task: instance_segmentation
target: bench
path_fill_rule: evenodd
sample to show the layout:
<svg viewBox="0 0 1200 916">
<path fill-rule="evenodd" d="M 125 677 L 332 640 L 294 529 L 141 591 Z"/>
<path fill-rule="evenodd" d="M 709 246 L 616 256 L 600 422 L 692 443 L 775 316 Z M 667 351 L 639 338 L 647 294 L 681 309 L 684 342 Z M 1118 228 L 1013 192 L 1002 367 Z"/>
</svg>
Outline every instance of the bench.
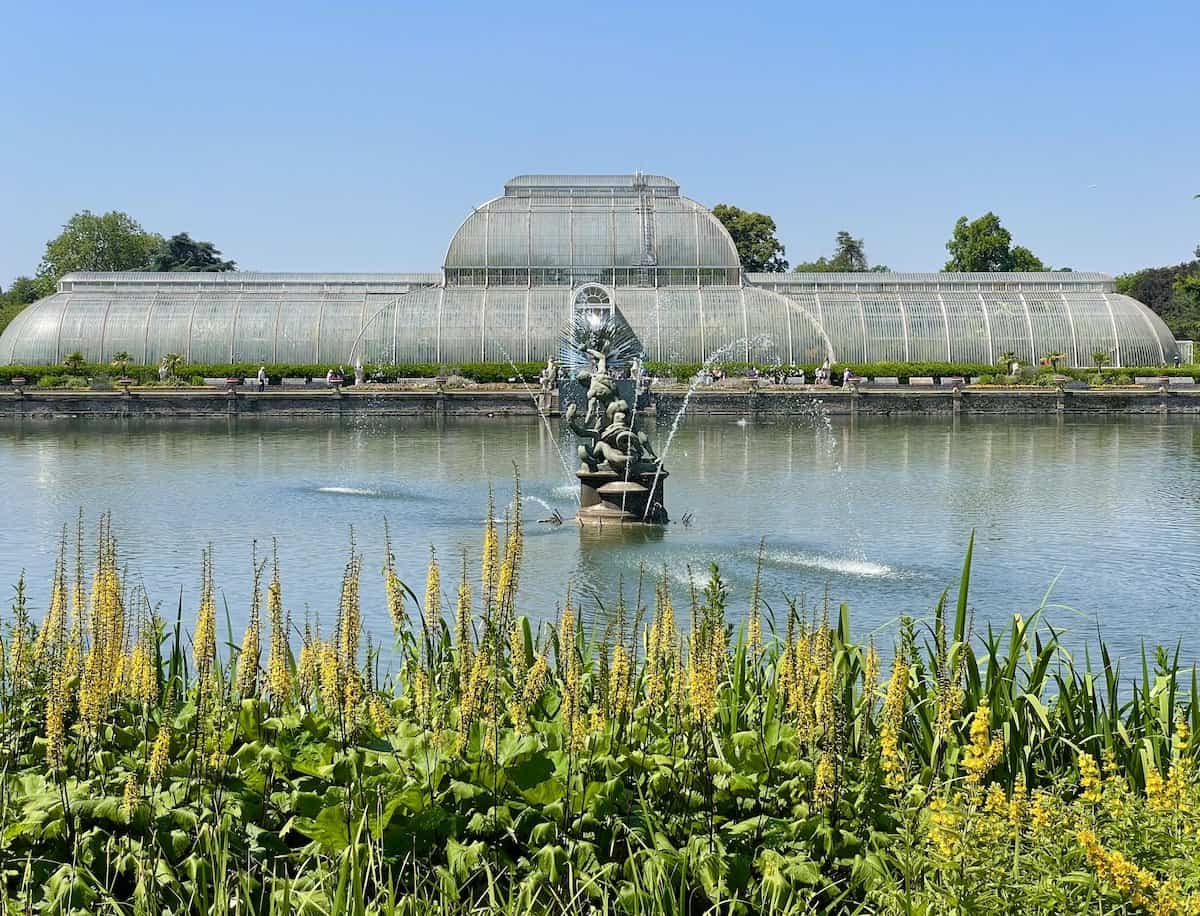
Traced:
<svg viewBox="0 0 1200 916">
<path fill-rule="evenodd" d="M 961 376 L 945 376 L 939 378 L 939 384 L 944 387 L 961 387 L 967 383 L 965 378 Z"/>
<path fill-rule="evenodd" d="M 784 378 L 784 383 L 790 385 L 798 385 L 805 384 L 807 380 L 805 376 L 799 376 L 791 375 Z"/>
<path fill-rule="evenodd" d="M 226 388 L 227 386 L 227 381 L 225 377 L 217 378 L 204 377 L 204 385 L 209 387 Z"/>
<path fill-rule="evenodd" d="M 1157 387 L 1167 382 L 1166 377 L 1135 377 L 1135 384 L 1143 386 L 1153 387 Z"/>
<path fill-rule="evenodd" d="M 899 385 L 899 377 L 877 377 L 870 380 L 869 384 L 874 387 L 894 387 Z"/>
<path fill-rule="evenodd" d="M 910 377 L 908 383 L 910 387 L 934 387 L 934 379 L 931 377 Z"/>
<path fill-rule="evenodd" d="M 306 387 L 308 383 L 307 379 L 302 377 L 285 377 L 281 379 L 281 385 L 284 387 Z"/>
<path fill-rule="evenodd" d="M 1187 376 L 1180 376 L 1178 377 L 1170 377 L 1168 381 L 1169 387 L 1173 388 L 1178 387 L 1196 387 L 1196 381 L 1193 377 Z"/>
</svg>

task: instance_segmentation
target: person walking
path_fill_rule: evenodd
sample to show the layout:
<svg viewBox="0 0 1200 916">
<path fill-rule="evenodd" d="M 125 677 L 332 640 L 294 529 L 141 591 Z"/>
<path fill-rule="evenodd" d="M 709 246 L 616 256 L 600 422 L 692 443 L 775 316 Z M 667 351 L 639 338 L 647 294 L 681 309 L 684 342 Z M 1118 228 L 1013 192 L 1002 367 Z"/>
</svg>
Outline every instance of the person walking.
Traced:
<svg viewBox="0 0 1200 916">
<path fill-rule="evenodd" d="M 265 366 L 260 366 L 257 375 L 258 391 L 263 393 L 267 384 L 267 376 L 265 370 Z"/>
</svg>

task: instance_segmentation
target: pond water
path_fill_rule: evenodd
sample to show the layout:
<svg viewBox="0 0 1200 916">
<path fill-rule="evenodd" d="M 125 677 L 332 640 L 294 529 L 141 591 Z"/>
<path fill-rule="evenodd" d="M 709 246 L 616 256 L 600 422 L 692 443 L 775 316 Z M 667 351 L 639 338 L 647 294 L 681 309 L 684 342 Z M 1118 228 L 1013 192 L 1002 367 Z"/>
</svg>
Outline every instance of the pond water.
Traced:
<svg viewBox="0 0 1200 916">
<path fill-rule="evenodd" d="M 202 547 L 213 544 L 217 580 L 239 638 L 250 592 L 251 542 L 264 554 L 277 537 L 285 600 L 297 621 L 318 612 L 329 632 L 352 529 L 364 557 L 363 608 L 366 624 L 378 637 L 389 637 L 381 577 L 383 526 L 388 519 L 401 576 L 421 595 L 430 546 L 438 549 L 449 604 L 466 549 L 475 581 L 489 483 L 502 510 L 511 493 L 513 464 L 520 467 L 525 495 L 526 559 L 518 608 L 534 619 L 552 618 L 570 580 L 578 594 L 615 598 L 618 580 L 631 600 L 643 565 L 649 575 L 667 574 L 684 609 L 690 576 L 702 579 L 713 562 L 730 584 L 733 615 L 743 614 L 761 537 L 765 537 L 763 595 L 777 611 L 786 596 L 850 603 L 855 636 L 878 630 L 886 644 L 900 614 L 927 617 L 942 590 L 956 585 L 969 536 L 977 537 L 970 599 L 977 631 L 1038 607 L 1050 589 L 1050 619 L 1083 640 L 1099 627 L 1120 654 L 1136 654 L 1141 643 L 1185 641 L 1185 657 L 1195 658 L 1194 626 L 1200 613 L 1200 424 L 1194 417 L 800 418 L 768 423 L 691 416 L 682 424 L 669 455 L 668 509 L 677 521 L 664 529 L 625 535 L 537 523 L 555 510 L 570 518 L 574 498 L 553 435 L 536 419 L 434 421 L 406 418 L 158 420 L 11 420 L 0 423 L 0 467 L 5 472 L 0 582 L 7 588 L 27 569 L 34 612 L 44 610 L 59 531 L 85 510 L 90 540 L 99 513 L 111 509 L 124 563 L 171 617 L 182 592 L 185 620 L 194 617 Z"/>
</svg>

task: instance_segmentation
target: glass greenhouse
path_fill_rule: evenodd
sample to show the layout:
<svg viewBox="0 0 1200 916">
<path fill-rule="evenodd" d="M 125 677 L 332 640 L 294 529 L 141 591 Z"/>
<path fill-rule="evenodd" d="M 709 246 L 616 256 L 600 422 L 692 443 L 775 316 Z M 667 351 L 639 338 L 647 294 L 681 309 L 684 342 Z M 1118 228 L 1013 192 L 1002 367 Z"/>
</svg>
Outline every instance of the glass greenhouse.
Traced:
<svg viewBox="0 0 1200 916">
<path fill-rule="evenodd" d="M 995 363 L 1006 351 L 1031 362 L 1050 352 L 1066 353 L 1065 364 L 1088 365 L 1096 351 L 1105 351 L 1114 365 L 1162 365 L 1179 351 L 1165 324 L 1144 305 L 1116 292 L 1111 277 L 1082 273 L 964 274 L 744 274 L 730 235 L 707 208 L 681 195 L 677 184 L 666 177 L 636 174 L 623 176 L 518 176 L 505 185 L 503 194 L 473 210 L 450 241 L 442 272 L 425 274 L 79 273 L 64 276 L 56 293 L 26 308 L 0 336 L 0 363 L 56 363 L 77 350 L 95 362 L 108 362 L 119 351 L 146 365 L 169 353 L 180 353 L 188 363 L 441 363 L 536 361 L 557 353 L 559 335 L 577 301 L 603 296 L 629 320 L 653 360 L 699 363 L 710 357 L 778 364 L 893 360 Z"/>
</svg>

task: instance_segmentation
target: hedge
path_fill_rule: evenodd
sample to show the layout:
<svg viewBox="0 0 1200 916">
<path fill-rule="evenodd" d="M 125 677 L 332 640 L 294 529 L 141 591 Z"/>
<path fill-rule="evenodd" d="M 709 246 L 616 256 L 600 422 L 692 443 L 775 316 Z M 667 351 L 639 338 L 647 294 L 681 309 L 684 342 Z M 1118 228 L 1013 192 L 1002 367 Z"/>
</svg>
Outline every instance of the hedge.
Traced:
<svg viewBox="0 0 1200 916">
<path fill-rule="evenodd" d="M 399 378 L 434 378 L 441 374 L 458 375 L 479 383 L 495 383 L 521 376 L 528 384 L 535 384 L 544 364 L 537 362 L 516 363 L 408 364 L 372 365 L 363 366 L 368 378 L 391 380 Z M 836 379 L 848 366 L 855 375 L 867 378 L 894 377 L 904 380 L 912 377 L 997 376 L 998 370 L 995 365 L 964 363 L 925 362 L 918 363 L 877 362 L 873 363 L 837 363 L 831 368 Z M 13 377 L 24 377 L 32 387 L 44 377 L 59 378 L 69 375 L 88 377 L 106 376 L 114 379 L 121 374 L 109 364 L 90 364 L 68 371 L 63 365 L 0 365 L 0 383 L 10 383 Z M 251 378 L 256 376 L 261 363 L 234 364 L 180 364 L 175 372 L 180 380 L 234 377 Z M 277 386 L 284 377 L 323 379 L 330 368 L 336 368 L 338 364 L 265 364 L 270 383 Z M 1178 368 L 1152 367 L 1105 367 L 1104 375 L 1147 376 L 1188 376 L 1200 381 L 1200 364 Z M 687 383 L 704 367 L 698 363 L 668 363 L 646 362 L 646 369 L 654 375 Z M 817 364 L 786 366 L 756 363 L 755 368 L 764 374 L 783 372 L 794 376 L 802 369 L 809 379 L 813 379 Z M 124 373 L 138 383 L 158 382 L 158 367 L 129 365 Z M 1095 367 L 1064 368 L 1058 374 L 1084 381 L 1095 378 Z M 731 362 L 719 364 L 730 376 L 744 375 L 751 364 Z M 1049 367 L 1027 367 L 1025 371 L 1041 375 L 1053 373 Z M 341 364 L 348 377 L 352 377 L 352 367 Z"/>
<path fill-rule="evenodd" d="M 475 382 L 504 382 L 511 378 L 522 376 L 529 382 L 536 382 L 543 363 L 494 364 L 485 363 L 445 364 L 421 363 L 417 364 L 365 365 L 364 370 L 368 378 L 392 380 L 399 378 L 435 378 L 440 374 L 459 375 Z M 58 378 L 67 375 L 117 378 L 121 373 L 110 364 L 89 364 L 69 371 L 61 365 L 0 365 L 0 383 L 10 383 L 13 377 L 24 377 L 32 386 L 44 377 Z M 177 365 L 176 376 L 181 380 L 234 377 L 254 378 L 263 363 L 213 364 L 189 364 Z M 323 379 L 330 368 L 341 367 L 348 378 L 353 376 L 352 366 L 335 364 L 264 364 L 270 383 L 278 386 L 282 378 Z M 123 372 L 140 384 L 158 381 L 158 366 L 128 365 Z"/>
</svg>

